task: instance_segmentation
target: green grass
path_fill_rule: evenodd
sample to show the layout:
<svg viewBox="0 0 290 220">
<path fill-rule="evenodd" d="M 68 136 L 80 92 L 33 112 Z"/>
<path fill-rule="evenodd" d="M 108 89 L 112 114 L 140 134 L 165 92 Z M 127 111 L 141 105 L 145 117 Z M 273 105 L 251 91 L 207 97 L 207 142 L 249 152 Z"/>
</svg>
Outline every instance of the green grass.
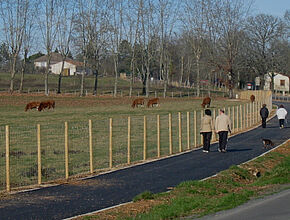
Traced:
<svg viewBox="0 0 290 220">
<path fill-rule="evenodd" d="M 95 171 L 109 167 L 109 117 L 113 118 L 113 166 L 127 163 L 127 138 L 128 116 L 131 116 L 131 162 L 137 162 L 143 160 L 143 115 L 147 116 L 147 159 L 157 158 L 157 138 L 156 115 L 160 114 L 160 134 L 161 156 L 169 155 L 168 136 L 168 114 L 172 113 L 172 125 L 173 153 L 179 153 L 178 112 L 182 112 L 182 150 L 187 149 L 187 124 L 186 111 L 190 112 L 190 146 L 193 147 L 194 139 L 194 130 L 193 111 L 197 110 L 197 145 L 201 143 L 199 128 L 201 113 L 200 99 L 184 98 L 173 98 L 161 99 L 161 106 L 157 108 L 143 108 L 131 109 L 130 104 L 132 99 L 127 98 L 95 97 L 91 96 L 85 97 L 74 97 L 31 95 L 1 95 L 0 100 L 0 111 L 3 116 L 0 123 L 0 142 L 5 144 L 5 124 L 10 126 L 11 179 L 12 187 L 31 185 L 37 183 L 37 174 L 36 170 L 37 160 L 37 134 L 36 125 L 41 124 L 41 138 L 43 181 L 50 181 L 64 177 L 64 122 L 68 121 L 69 151 L 69 175 L 75 175 L 89 171 L 89 126 L 88 121 L 92 119 L 93 149 L 93 167 Z M 29 101 L 39 101 L 53 98 L 56 102 L 56 109 L 42 112 L 32 110 L 25 112 L 24 107 Z M 5 149 L 0 147 L 0 189 L 5 187 Z M 225 101 L 213 100 L 212 111 L 226 105 L 231 106 L 238 103 L 234 101 Z"/>
<path fill-rule="evenodd" d="M 271 160 L 275 165 L 272 169 L 268 169 L 259 179 L 251 174 L 248 169 L 238 166 L 233 166 L 226 170 L 219 173 L 217 177 L 205 180 L 206 181 L 187 181 L 179 184 L 175 189 L 168 193 L 156 194 L 154 195 L 150 194 L 150 198 L 159 200 L 160 201 L 166 201 L 159 205 L 156 205 L 145 213 L 137 214 L 137 217 L 128 217 L 124 219 L 140 219 L 144 220 L 165 219 L 178 219 L 183 216 L 199 217 L 227 209 L 231 209 L 244 203 L 254 197 L 259 197 L 263 194 L 268 194 L 269 191 L 264 188 L 273 189 L 273 185 L 290 183 L 290 159 L 289 152 L 286 156 L 276 152 L 270 152 L 270 153 L 251 162 L 253 167 L 265 167 L 267 162 Z M 138 200 L 142 198 L 139 194 Z M 289 147 L 289 142 L 285 145 Z M 117 217 L 121 213 L 116 213 Z"/>
</svg>

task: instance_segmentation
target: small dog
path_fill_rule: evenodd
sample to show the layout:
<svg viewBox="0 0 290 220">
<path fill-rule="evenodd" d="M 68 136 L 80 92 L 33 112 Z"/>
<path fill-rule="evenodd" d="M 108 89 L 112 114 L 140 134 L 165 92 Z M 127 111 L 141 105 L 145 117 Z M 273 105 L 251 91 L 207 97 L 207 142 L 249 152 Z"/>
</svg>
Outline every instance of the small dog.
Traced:
<svg viewBox="0 0 290 220">
<path fill-rule="evenodd" d="M 265 148 L 266 149 L 274 146 L 274 143 L 269 139 L 262 139 L 264 149 Z"/>
</svg>

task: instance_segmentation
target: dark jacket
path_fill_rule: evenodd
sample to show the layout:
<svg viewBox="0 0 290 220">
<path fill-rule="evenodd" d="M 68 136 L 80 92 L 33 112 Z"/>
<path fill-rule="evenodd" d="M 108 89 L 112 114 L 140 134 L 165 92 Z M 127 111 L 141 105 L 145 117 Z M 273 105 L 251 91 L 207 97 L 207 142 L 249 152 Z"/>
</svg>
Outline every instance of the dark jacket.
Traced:
<svg viewBox="0 0 290 220">
<path fill-rule="evenodd" d="M 260 116 L 263 118 L 267 118 L 269 114 L 269 112 L 267 108 L 266 107 L 262 107 L 264 108 L 261 108 L 260 112 Z"/>
</svg>

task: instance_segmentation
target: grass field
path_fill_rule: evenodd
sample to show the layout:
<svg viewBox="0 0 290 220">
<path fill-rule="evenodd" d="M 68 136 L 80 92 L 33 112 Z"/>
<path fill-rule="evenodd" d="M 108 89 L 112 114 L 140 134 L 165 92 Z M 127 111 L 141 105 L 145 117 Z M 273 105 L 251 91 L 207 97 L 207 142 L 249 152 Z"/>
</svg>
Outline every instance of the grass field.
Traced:
<svg viewBox="0 0 290 220">
<path fill-rule="evenodd" d="M 88 120 L 92 120 L 93 128 L 93 165 L 95 170 L 108 168 L 109 164 L 109 118 L 113 118 L 113 166 L 127 163 L 127 117 L 131 116 L 131 162 L 143 161 L 143 115 L 147 116 L 147 159 L 157 158 L 157 138 L 156 115 L 160 115 L 160 134 L 161 156 L 169 155 L 168 138 L 168 114 L 172 113 L 172 127 L 173 153 L 179 153 L 178 111 L 182 113 L 182 150 L 186 150 L 187 140 L 187 123 L 186 112 L 190 112 L 190 144 L 191 148 L 194 142 L 193 119 L 193 111 L 197 110 L 197 144 L 201 143 L 199 131 L 199 123 L 201 116 L 201 99 L 193 98 L 161 98 L 161 106 L 154 108 L 130 108 L 133 98 L 123 97 L 113 98 L 109 96 L 91 96 L 81 97 L 65 95 L 45 96 L 38 94 L 17 94 L 11 95 L 1 92 L 0 101 L 0 111 L 1 115 L 0 130 L 0 140 L 1 144 L 0 153 L 0 189 L 4 189 L 5 183 L 5 125 L 9 125 L 10 129 L 11 181 L 12 187 L 31 185 L 37 183 L 37 134 L 36 125 L 40 123 L 41 129 L 42 167 L 42 178 L 44 182 L 50 181 L 64 177 L 64 122 L 68 122 L 69 148 L 69 175 L 75 175 L 89 171 L 89 129 Z M 35 110 L 24 111 L 26 103 L 33 101 L 43 101 L 41 100 L 54 99 L 56 103 L 56 108 L 52 110 L 46 110 L 42 112 Z M 215 98 L 211 105 L 213 109 L 241 104 L 246 102 L 227 100 L 223 98 Z"/>
</svg>

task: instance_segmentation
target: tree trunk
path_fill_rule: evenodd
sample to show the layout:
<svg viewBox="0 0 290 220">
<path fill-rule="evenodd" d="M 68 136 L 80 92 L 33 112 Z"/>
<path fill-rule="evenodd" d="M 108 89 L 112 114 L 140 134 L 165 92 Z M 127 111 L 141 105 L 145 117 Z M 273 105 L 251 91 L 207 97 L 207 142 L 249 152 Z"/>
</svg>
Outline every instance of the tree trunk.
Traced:
<svg viewBox="0 0 290 220">
<path fill-rule="evenodd" d="M 62 78 L 64 67 L 65 58 L 62 63 L 61 71 L 59 75 L 58 82 L 58 88 L 57 93 L 60 94 L 61 92 L 61 84 Z"/>
<path fill-rule="evenodd" d="M 48 84 L 48 77 L 50 65 L 51 59 L 51 54 L 52 53 L 48 52 L 47 59 L 47 64 L 45 74 L 45 81 L 44 79 L 45 87 L 45 95 L 47 96 L 49 95 Z"/>
<path fill-rule="evenodd" d="M 93 95 L 97 95 L 98 81 L 98 69 L 96 69 L 95 71 L 95 75 L 94 73 L 95 77 L 94 90 Z"/>
<path fill-rule="evenodd" d="M 114 61 L 115 76 L 114 89 L 114 97 L 118 96 L 117 95 L 117 90 L 118 76 L 118 69 L 117 65 L 118 67 L 117 61 L 118 63 L 117 58 L 115 58 Z"/>
<path fill-rule="evenodd" d="M 196 82 L 196 86 L 197 94 L 196 94 L 198 98 L 200 95 L 200 58 L 199 56 L 195 57 L 197 58 L 196 63 L 197 71 Z"/>
<path fill-rule="evenodd" d="M 13 57 L 11 69 L 11 73 L 10 86 L 10 93 L 13 93 L 14 89 L 14 80 L 16 73 L 16 68 L 17 54 L 16 56 L 14 55 Z"/>
<path fill-rule="evenodd" d="M 29 50 L 25 49 L 23 61 L 22 66 L 21 73 L 21 77 L 19 89 L 19 93 L 22 93 L 23 89 L 23 87 L 24 75 L 26 67 L 26 63 L 28 51 Z"/>
</svg>

